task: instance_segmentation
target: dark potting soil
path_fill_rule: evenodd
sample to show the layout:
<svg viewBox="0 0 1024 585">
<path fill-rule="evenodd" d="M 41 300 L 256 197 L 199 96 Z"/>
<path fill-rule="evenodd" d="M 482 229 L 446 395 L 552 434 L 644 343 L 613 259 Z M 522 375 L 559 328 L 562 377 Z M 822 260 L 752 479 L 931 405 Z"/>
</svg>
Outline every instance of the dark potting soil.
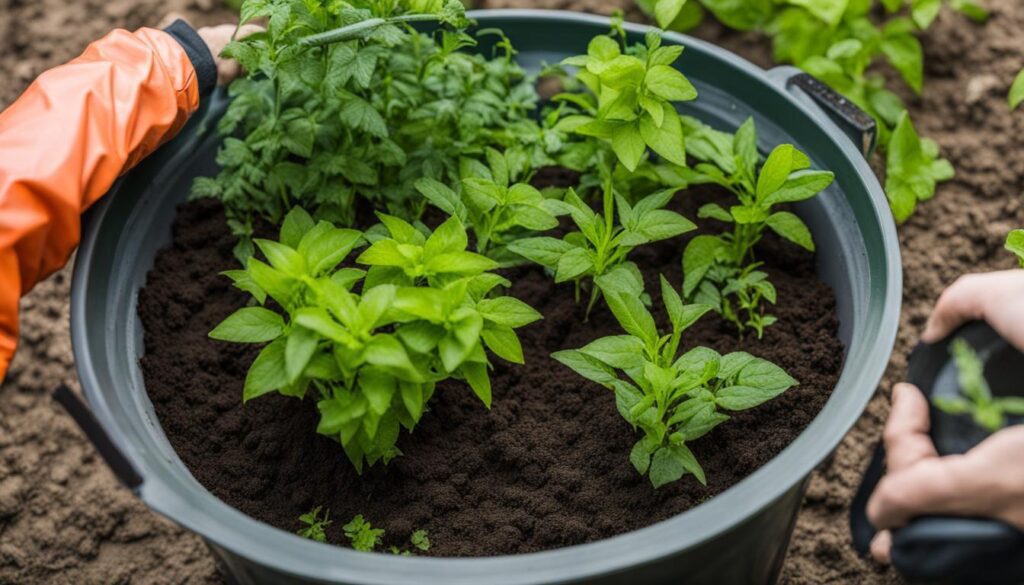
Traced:
<svg viewBox="0 0 1024 585">
<path fill-rule="evenodd" d="M 825 405 L 843 365 L 833 291 L 816 278 L 812 255 L 769 235 L 757 250 L 778 290 L 779 304 L 771 311 L 780 318 L 762 340 L 742 339 L 714 314 L 701 319 L 684 337 L 686 345 L 707 345 L 723 353 L 740 349 L 777 362 L 802 383 L 761 407 L 740 413 L 691 446 L 708 475 L 706 488 L 690 477 L 656 490 L 632 468 L 627 456 L 637 436 L 617 412 L 612 393 L 585 380 L 549 358 L 551 351 L 579 347 L 598 337 L 622 332 L 610 313 L 600 304 L 586 323 L 569 285 L 555 285 L 539 266 L 514 270 L 512 294 L 536 307 L 546 318 L 519 331 L 526 360 L 524 367 L 494 359 L 492 409 L 488 412 L 462 382 L 441 383 L 415 434 L 403 433 L 398 445 L 405 455 L 357 476 L 337 442 L 315 433 L 318 415 L 313 401 L 269 395 L 242 405 L 243 379 L 259 348 L 208 340 L 208 331 L 248 300 L 217 273 L 237 266 L 230 253 L 234 244 L 219 203 L 199 200 L 182 205 L 174 224 L 173 244 L 160 252 L 138 301 L 147 344 L 142 363 L 147 389 L 167 438 L 196 479 L 219 498 L 251 516 L 289 532 L 299 529 L 298 516 L 319 505 L 329 509 L 334 522 L 327 530 L 329 542 L 348 545 L 340 527 L 357 514 L 387 531 L 385 544 L 404 546 L 414 530 L 427 529 L 431 541 L 430 556 L 481 556 L 524 553 L 590 542 L 649 525 L 680 513 L 731 487 L 774 457 L 797 437 Z M 682 282 L 679 261 L 687 236 L 636 250 L 631 257 L 644 269 L 647 285 L 659 306 L 657 279 L 659 272 L 675 283 Z M 718 197 L 714 192 L 690 192 L 680 196 L 682 212 L 693 218 L 698 205 Z"/>
</svg>

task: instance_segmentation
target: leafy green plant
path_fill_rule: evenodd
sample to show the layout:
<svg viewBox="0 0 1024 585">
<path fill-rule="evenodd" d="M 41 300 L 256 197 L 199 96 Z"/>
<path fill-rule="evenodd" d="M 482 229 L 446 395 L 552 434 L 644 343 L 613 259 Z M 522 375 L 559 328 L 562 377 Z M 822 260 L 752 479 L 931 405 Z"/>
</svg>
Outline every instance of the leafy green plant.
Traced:
<svg viewBox="0 0 1024 585">
<path fill-rule="evenodd" d="M 515 298 L 491 295 L 494 288 L 510 283 L 492 272 L 496 262 L 467 250 L 468 238 L 459 218 L 451 218 L 431 233 L 390 215 L 380 214 L 384 227 L 365 234 L 372 243 L 355 261 L 370 268 L 338 267 L 365 236 L 358 231 L 336 228 L 327 221 L 316 222 L 299 207 L 285 217 L 278 241 L 254 241 L 269 263 L 253 257 L 248 260 L 246 269 L 227 273 L 237 287 L 251 294 L 258 305 L 240 309 L 211 331 L 210 338 L 240 343 L 267 343 L 249 369 L 244 388 L 245 402 L 272 392 L 298 397 L 313 393 L 321 416 L 316 432 L 338 439 L 356 470 L 400 455 L 396 443 L 401 425 L 411 431 L 420 419 L 437 383 L 448 378 L 465 380 L 487 408 L 491 405 L 491 390 L 485 346 L 501 358 L 522 364 L 522 350 L 514 329 L 540 319 L 539 313 Z M 264 305 L 271 298 L 288 318 Z"/>
<path fill-rule="evenodd" d="M 640 270 L 628 260 L 628 253 L 638 246 L 674 237 L 695 229 L 695 225 L 680 214 L 663 208 L 674 196 L 675 190 L 671 189 L 652 194 L 631 205 L 622 196 L 616 197 L 609 182 L 605 187 L 603 194 L 603 213 L 597 213 L 570 188 L 563 201 L 559 202 L 564 213 L 569 215 L 577 228 L 560 239 L 545 236 L 521 239 L 509 245 L 509 250 L 554 271 L 556 283 L 574 281 L 577 301 L 580 301 L 580 291 L 583 279 L 597 280 L 621 266 L 638 275 Z M 600 296 L 601 288 L 591 283 L 591 294 L 587 309 L 588 316 Z"/>
<path fill-rule="evenodd" d="M 424 552 L 429 551 L 431 544 L 426 530 L 421 529 L 413 532 L 410 538 L 410 541 L 413 547 Z"/>
<path fill-rule="evenodd" d="M 320 516 L 322 506 L 317 506 L 309 512 L 299 516 L 299 522 L 306 525 L 297 532 L 298 535 L 321 543 L 327 542 L 325 528 L 334 522 L 329 518 L 330 514 L 329 510 L 324 511 L 323 516 Z"/>
<path fill-rule="evenodd" d="M 698 216 L 732 224 L 732 230 L 716 236 L 700 234 L 690 241 L 683 254 L 683 295 L 712 307 L 742 332 L 749 327 L 761 338 L 765 328 L 775 322 L 775 317 L 764 312 L 764 302 L 775 304 L 777 292 L 754 257 L 753 248 L 761 239 L 766 228 L 798 246 L 813 252 L 815 248 L 811 233 L 801 219 L 791 212 L 775 209 L 777 205 L 805 200 L 816 195 L 832 183 L 835 175 L 827 171 L 811 170 L 809 158 L 790 144 L 775 147 L 760 169 L 755 123 L 750 118 L 732 135 L 715 130 L 691 118 L 683 118 L 687 129 L 687 150 L 697 162 L 692 169 L 680 169 L 673 171 L 689 184 L 713 183 L 726 188 L 736 196 L 737 204 L 726 209 L 715 203 L 705 204 L 698 212 Z"/>
<path fill-rule="evenodd" d="M 889 87 L 876 65 L 886 61 L 917 95 L 923 89 L 923 51 L 917 36 L 932 24 L 944 2 L 939 0 L 703 0 L 640 0 L 638 4 L 664 27 L 692 27 L 699 23 L 704 8 L 727 26 L 740 30 L 759 30 L 771 36 L 775 61 L 782 63 L 791 63 L 821 79 L 875 118 L 878 125 L 880 149 L 887 155 L 886 192 L 897 222 L 905 221 L 914 211 L 918 202 L 932 198 L 936 183 L 952 178 L 954 172 L 948 162 L 940 158 L 933 142 L 922 139 L 914 132 L 903 102 Z M 944 4 L 976 21 L 982 22 L 988 18 L 988 12 L 970 0 L 950 0 Z M 894 149 L 900 151 L 894 155 L 888 152 Z"/>
<path fill-rule="evenodd" d="M 356 516 L 348 523 L 343 526 L 343 530 L 345 535 L 350 541 L 352 548 L 361 552 L 373 552 L 377 547 L 381 545 L 385 533 L 385 529 L 375 529 L 361 514 Z"/>
<path fill-rule="evenodd" d="M 255 219 L 261 217 L 277 225 L 295 204 L 311 210 L 316 218 L 351 225 L 358 198 L 408 219 L 416 219 L 424 206 L 414 184 L 424 177 L 455 185 L 462 159 L 482 156 L 485 148 L 518 146 L 529 152 L 531 165 L 547 164 L 545 134 L 533 116 L 538 100 L 532 81 L 512 58 L 514 50 L 505 38 L 500 42 L 494 59 L 468 52 L 478 41 L 464 32 L 467 22 L 459 0 L 352 0 L 348 2 L 310 2 L 303 0 L 245 0 L 241 12 L 241 22 L 267 17 L 267 30 L 228 44 L 223 55 L 236 59 L 248 73 L 230 86 L 232 101 L 218 128 L 225 141 L 217 157 L 222 169 L 216 177 L 198 179 L 193 187 L 193 196 L 214 197 L 224 202 L 232 231 L 241 238 L 236 253 L 243 260 L 253 253 L 250 240 Z M 438 21 L 446 27 L 431 35 L 417 33 L 408 23 L 420 20 Z"/>
<path fill-rule="evenodd" d="M 977 425 L 991 432 L 995 432 L 1006 426 L 1006 414 L 1024 416 L 1024 398 L 1016 397 L 994 397 L 984 376 L 984 367 L 975 350 L 964 339 L 958 338 L 951 343 L 950 351 L 954 358 L 962 396 L 952 398 L 936 396 L 932 399 L 933 404 L 942 411 L 952 415 L 969 414 Z"/>
<path fill-rule="evenodd" d="M 1011 110 L 1015 110 L 1024 100 L 1024 69 L 1022 69 L 1015 78 L 1011 86 L 1008 96 L 1008 102 Z"/>
<path fill-rule="evenodd" d="M 1024 229 L 1014 229 L 1007 236 L 1004 248 L 1013 253 L 1017 258 L 1020 266 L 1024 269 Z"/>
<path fill-rule="evenodd" d="M 562 93 L 552 98 L 556 102 L 571 103 L 574 107 L 563 110 L 558 128 L 598 139 L 609 145 L 621 163 L 630 171 L 635 171 L 648 154 L 648 147 L 665 160 L 680 165 L 686 165 L 682 126 L 674 103 L 696 99 L 697 92 L 687 78 L 673 66 L 683 51 L 682 45 L 662 46 L 661 32 L 653 31 L 647 34 L 644 44 L 625 46 L 622 28 L 618 26 L 611 35 L 595 37 L 588 45 L 588 54 L 567 59 L 562 65 L 579 68 L 574 77 L 585 86 L 589 93 Z"/>
<path fill-rule="evenodd" d="M 694 475 L 702 484 L 706 483 L 705 473 L 686 444 L 703 436 L 730 417 L 722 411 L 738 411 L 752 408 L 777 396 L 798 383 L 776 365 L 743 352 L 735 352 L 723 356 L 706 347 L 697 347 L 679 355 L 684 331 L 712 308 L 705 305 L 685 304 L 673 286 L 661 277 L 661 295 L 672 328 L 667 334 L 658 331 L 654 318 L 635 293 L 622 290 L 642 288 L 640 281 L 625 285 L 620 281 L 630 279 L 631 272 L 620 269 L 617 274 L 600 278 L 609 307 L 626 334 L 601 338 L 579 349 L 556 352 L 551 356 L 584 377 L 614 391 L 618 410 L 625 420 L 644 433 L 630 452 L 630 460 L 640 474 L 647 474 L 655 488 L 680 479 L 687 473 Z"/>
<path fill-rule="evenodd" d="M 511 149 L 504 154 L 488 147 L 486 154 L 489 166 L 469 160 L 464 166 L 464 175 L 459 192 L 433 179 L 425 178 L 417 182 L 417 189 L 429 202 L 449 215 L 457 217 L 473 230 L 477 252 L 492 257 L 506 264 L 516 260 L 505 250 L 508 243 L 522 237 L 524 233 L 550 230 L 558 225 L 559 208 L 529 183 L 515 181 L 517 169 L 526 165 L 517 155 L 522 151 Z"/>
</svg>

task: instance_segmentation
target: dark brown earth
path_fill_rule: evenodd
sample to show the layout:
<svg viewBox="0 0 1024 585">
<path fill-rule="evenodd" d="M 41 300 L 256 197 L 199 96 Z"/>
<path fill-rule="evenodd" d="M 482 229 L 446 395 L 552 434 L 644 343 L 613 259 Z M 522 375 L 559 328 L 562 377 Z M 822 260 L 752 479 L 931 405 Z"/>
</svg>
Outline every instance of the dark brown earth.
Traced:
<svg viewBox="0 0 1024 585">
<path fill-rule="evenodd" d="M 779 453 L 808 425 L 830 396 L 842 363 L 842 345 L 835 337 L 837 323 L 833 291 L 815 278 L 812 255 L 771 237 L 758 253 L 768 264 L 781 299 L 774 312 L 781 320 L 760 340 L 739 341 L 735 331 L 714 316 L 704 318 L 684 336 L 686 346 L 705 345 L 721 352 L 743 350 L 778 363 L 802 383 L 771 403 L 736 415 L 692 446 L 710 481 L 706 488 L 691 478 L 656 491 L 628 463 L 628 452 L 638 437 L 617 412 L 613 395 L 550 359 L 550 352 L 582 346 L 599 337 L 623 333 L 603 304 L 584 322 L 585 305 L 574 302 L 571 285 L 556 286 L 539 266 L 512 270 L 510 293 L 538 309 L 545 319 L 519 331 L 527 363 L 523 367 L 495 360 L 493 408 L 488 412 L 462 382 L 442 383 L 414 435 L 403 434 L 398 446 L 405 455 L 358 477 L 337 442 L 314 433 L 319 416 L 313 403 L 274 395 L 241 404 L 242 381 L 258 349 L 209 340 L 206 333 L 248 300 L 217 273 L 237 266 L 231 255 L 233 242 L 219 204 L 203 201 L 183 205 L 175 223 L 173 244 L 160 252 L 138 300 L 147 351 L 142 363 L 148 393 L 169 440 L 197 480 L 226 502 L 285 531 L 298 529 L 297 517 L 318 505 L 328 509 L 338 521 L 328 531 L 331 542 L 348 544 L 340 525 L 360 513 L 400 545 L 417 529 L 429 530 L 433 555 L 474 556 L 524 553 L 584 543 L 642 527 L 675 515 L 730 487 Z M 631 256 L 647 274 L 647 291 L 658 291 L 658 274 L 681 283 L 680 259 L 685 237 L 636 250 Z M 691 218 L 709 195 L 689 196 L 684 213 Z"/>
<path fill-rule="evenodd" d="M 849 502 L 889 408 L 888 390 L 904 374 L 905 358 L 940 291 L 962 273 L 1013 267 L 1013 261 L 1002 250 L 1002 239 L 1009 228 L 1024 226 L 1024 110 L 1011 114 L 1004 103 L 1008 87 L 1024 61 L 1020 32 L 1024 27 L 1024 6 L 1017 0 L 987 0 L 994 17 L 982 27 L 945 11 L 923 40 L 927 66 L 924 96 L 909 104 L 918 129 L 934 138 L 957 169 L 957 178 L 939 187 L 936 197 L 899 229 L 906 277 L 901 330 L 889 372 L 863 417 L 832 457 L 814 473 L 783 571 L 783 583 L 889 585 L 901 582 L 893 572 L 857 558 L 850 547 L 846 519 Z M 115 480 L 68 417 L 49 398 L 50 389 L 61 382 L 77 385 L 71 354 L 67 320 L 70 268 L 41 283 L 22 303 L 22 347 L 0 389 L 0 584 L 221 583 L 211 556 L 200 541 L 149 511 Z M 91 40 L 114 28 L 156 24 L 166 10 L 180 10 L 198 22 L 230 21 L 231 15 L 212 0 L 0 0 L 0 107 L 6 106 L 41 72 L 78 54 Z M 720 43 L 762 66 L 771 65 L 770 49 L 755 35 L 725 34 L 710 24 L 697 31 L 696 35 Z M 628 5 L 627 0 L 485 0 L 486 7 L 571 8 L 603 13 Z"/>
</svg>

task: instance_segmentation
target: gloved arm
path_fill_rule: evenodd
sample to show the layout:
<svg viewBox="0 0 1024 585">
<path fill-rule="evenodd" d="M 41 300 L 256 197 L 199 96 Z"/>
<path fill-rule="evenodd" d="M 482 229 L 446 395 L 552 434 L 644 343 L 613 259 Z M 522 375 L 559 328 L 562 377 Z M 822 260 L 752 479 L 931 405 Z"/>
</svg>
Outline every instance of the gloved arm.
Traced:
<svg viewBox="0 0 1024 585">
<path fill-rule="evenodd" d="M 18 301 L 38 282 L 62 267 L 80 240 L 80 214 L 105 193 L 120 175 L 176 134 L 199 105 L 200 94 L 215 87 L 218 70 L 205 44 L 186 24 L 178 22 L 164 31 L 143 28 L 133 33 L 119 29 L 90 45 L 79 58 L 42 74 L 9 108 L 0 114 L 0 381 L 4 377 L 18 340 Z"/>
</svg>

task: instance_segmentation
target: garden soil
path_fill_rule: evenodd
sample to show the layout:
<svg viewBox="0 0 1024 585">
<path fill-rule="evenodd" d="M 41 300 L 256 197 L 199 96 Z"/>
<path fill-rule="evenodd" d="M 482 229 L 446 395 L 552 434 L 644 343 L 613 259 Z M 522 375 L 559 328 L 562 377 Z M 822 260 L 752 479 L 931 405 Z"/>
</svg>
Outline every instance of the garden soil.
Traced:
<svg viewBox="0 0 1024 585">
<path fill-rule="evenodd" d="M 1024 30 L 1024 6 L 1016 0 L 988 0 L 993 17 L 985 26 L 970 24 L 957 15 L 943 13 L 923 40 L 927 64 L 924 96 L 910 103 L 919 131 L 934 138 L 957 169 L 957 178 L 940 186 L 936 196 L 900 229 L 905 271 L 904 308 L 896 351 L 884 382 L 862 418 L 837 451 L 813 476 L 782 576 L 785 584 L 850 583 L 877 585 L 901 583 L 892 571 L 857 558 L 849 546 L 845 512 L 889 408 L 888 389 L 905 372 L 905 359 L 941 290 L 963 273 L 1013 267 L 1012 259 L 1001 249 L 1006 231 L 1024 225 L 1024 112 L 1009 113 L 1004 100 L 1010 81 L 1024 63 L 1024 50 L 1019 31 Z M 0 584 L 223 583 L 211 556 L 199 540 L 146 510 L 127 490 L 121 488 L 68 417 L 48 397 L 53 387 L 62 382 L 77 385 L 70 349 L 68 315 L 70 268 L 41 283 L 22 303 L 22 346 L 0 391 Z M 166 10 L 179 10 L 201 24 L 230 19 L 229 13 L 211 0 L 38 0 L 0 0 L 0 107 L 12 102 L 37 73 L 77 55 L 89 41 L 116 27 L 132 28 L 157 22 Z M 756 36 L 728 33 L 710 24 L 696 33 L 726 46 L 762 66 L 770 65 L 770 47 Z M 490 7 L 534 6 L 610 12 L 624 0 L 489 0 Z"/>
</svg>

